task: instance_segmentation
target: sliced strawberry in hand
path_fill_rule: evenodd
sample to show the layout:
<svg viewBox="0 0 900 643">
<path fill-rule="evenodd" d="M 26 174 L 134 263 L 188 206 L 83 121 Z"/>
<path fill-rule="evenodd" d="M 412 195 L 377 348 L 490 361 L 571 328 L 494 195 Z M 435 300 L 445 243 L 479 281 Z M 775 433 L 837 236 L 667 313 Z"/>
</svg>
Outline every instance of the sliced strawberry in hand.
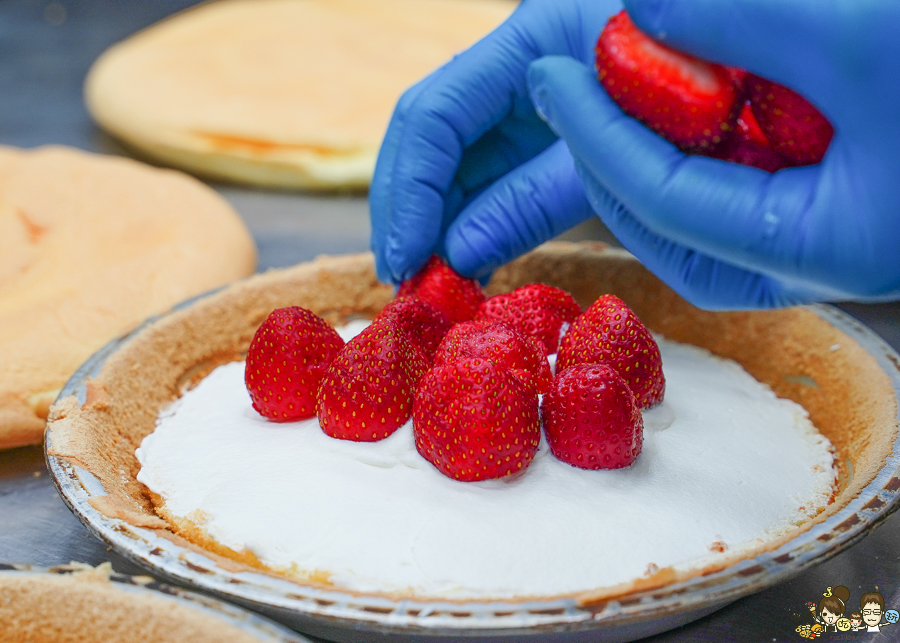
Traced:
<svg viewBox="0 0 900 643">
<path fill-rule="evenodd" d="M 649 408 L 661 402 L 664 396 L 665 384 L 659 347 L 649 331 L 631 309 L 620 299 L 612 295 L 604 295 L 596 300 L 572 325 L 562 338 L 556 363 L 557 373 L 562 373 L 566 369 L 579 364 L 605 364 L 613 368 L 626 381 L 637 401 L 639 408 Z"/>
<path fill-rule="evenodd" d="M 748 73 L 745 83 L 753 113 L 761 128 L 767 137 L 773 149 L 788 159 L 792 165 L 807 165 L 820 163 L 829 145 L 834 133 L 832 125 L 815 107 L 799 94 L 784 86 Z"/>
<path fill-rule="evenodd" d="M 541 345 L 533 339 L 500 322 L 475 320 L 454 325 L 439 346 L 434 359 L 434 366 L 449 364 L 475 357 L 491 360 L 494 364 L 508 368 L 524 385 L 535 393 L 544 393 L 548 387 L 552 378 L 546 354 Z"/>
<path fill-rule="evenodd" d="M 407 335 L 411 341 L 421 349 L 431 364 L 438 346 L 443 338 L 452 326 L 444 314 L 434 306 L 418 296 L 405 296 L 396 298 L 387 304 L 378 315 L 374 321 L 386 318 L 393 320 Z"/>
<path fill-rule="evenodd" d="M 344 341 L 328 323 L 310 311 L 299 307 L 289 307 L 274 310 L 257 330 L 248 349 L 245 368 L 245 384 L 252 401 L 253 408 L 263 416 L 276 421 L 290 421 L 311 418 L 315 413 L 317 391 L 321 380 L 331 362 L 344 346 Z"/>
<path fill-rule="evenodd" d="M 383 319 L 372 324 L 348 342 L 334 359 L 324 376 L 318 394 L 316 410 L 322 430 L 331 437 L 355 441 L 376 441 L 386 438 L 409 420 L 417 384 L 428 368 L 428 362 L 421 350 L 410 341 L 405 333 L 390 319 Z"/>
<path fill-rule="evenodd" d="M 555 378 L 548 393 L 543 397 L 542 416 L 545 433 L 551 452 L 559 459 L 573 466 L 585 469 L 615 469 L 631 465 L 641 452 L 643 439 L 643 419 L 631 390 L 623 378 L 609 366 L 597 364 L 583 364 L 567 369 Z"/>
<path fill-rule="evenodd" d="M 755 118 L 748 102 L 746 102 L 738 118 L 736 128 L 722 146 L 710 153 L 711 157 L 762 169 L 771 173 L 792 165 L 788 160 L 773 149 Z"/>
<path fill-rule="evenodd" d="M 636 28 L 626 13 L 622 11 L 611 18 L 601 34 L 595 48 L 598 77 L 605 90 L 623 110 L 686 152 L 708 151 L 721 143 L 725 133 L 733 129 L 740 106 L 739 93 L 729 69 L 674 50 L 648 37 Z"/>
<path fill-rule="evenodd" d="M 416 448 L 421 455 L 447 476 L 461 481 L 470 481 L 504 477 L 524 470 L 534 457 L 541 439 L 538 415 L 538 398 L 524 387 L 507 369 L 482 358 L 470 358 L 463 361 L 435 367 L 423 377 L 416 393 L 413 421 Z"/>
<path fill-rule="evenodd" d="M 530 284 L 516 289 L 510 293 L 497 295 L 488 299 L 481 308 L 475 319 L 499 321 L 506 324 L 523 334 L 531 337 L 543 344 L 545 351 L 549 354 L 556 353 L 558 347 L 561 325 L 572 323 L 582 311 L 580 306 L 571 294 L 561 289 L 542 284 Z"/>
<path fill-rule="evenodd" d="M 436 255 L 432 255 L 420 272 L 399 286 L 397 297 L 416 295 L 432 304 L 446 315 L 447 319 L 453 324 L 473 319 L 486 297 L 477 281 L 462 277 Z"/>
<path fill-rule="evenodd" d="M 758 123 L 748 100 L 744 104 L 738 117 L 736 125 L 736 134 L 743 140 L 764 147 L 769 147 L 770 144 L 768 139 Z"/>
</svg>

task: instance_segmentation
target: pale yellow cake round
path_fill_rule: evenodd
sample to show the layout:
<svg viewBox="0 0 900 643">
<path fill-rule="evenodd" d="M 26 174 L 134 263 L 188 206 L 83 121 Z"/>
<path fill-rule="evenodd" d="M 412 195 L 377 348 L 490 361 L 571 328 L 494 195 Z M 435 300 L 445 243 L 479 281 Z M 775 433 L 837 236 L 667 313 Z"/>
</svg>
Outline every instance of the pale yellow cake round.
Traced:
<svg viewBox="0 0 900 643">
<path fill-rule="evenodd" d="M 235 608 L 224 608 L 231 613 L 222 612 L 217 602 L 187 594 L 175 595 L 147 588 L 154 580 L 149 577 L 126 577 L 113 574 L 109 562 L 96 567 L 76 564 L 47 571 L 21 570 L 0 571 L 0 643 L 175 643 L 186 641 L 197 643 L 282 643 L 299 640 L 262 621 L 250 623 L 246 614 L 239 614 Z"/>
<path fill-rule="evenodd" d="M 95 63 L 86 80 L 85 95 L 89 111 L 103 128 L 151 159 L 209 177 L 272 187 L 316 189 L 366 188 L 371 177 L 377 152 L 396 101 L 404 90 L 501 24 L 517 4 L 512 0 L 218 0 L 174 16 L 110 48 Z"/>
<path fill-rule="evenodd" d="M 173 171 L 156 169 L 128 159 L 96 155 L 58 146 L 26 151 L 0 146 L 0 388 L 0 449 L 41 442 L 48 410 L 63 384 L 94 351 L 149 316 L 163 312 L 181 300 L 253 273 L 256 261 L 255 244 L 237 214 L 218 194 L 192 177 Z"/>
<path fill-rule="evenodd" d="M 178 516 L 167 509 L 166 500 L 139 482 L 140 464 L 134 450 L 154 431 L 174 400 L 220 366 L 241 359 L 256 328 L 273 308 L 289 305 L 305 306 L 337 326 L 353 319 L 371 318 L 392 298 L 392 289 L 376 282 L 370 255 L 329 258 L 249 279 L 163 319 L 140 334 L 108 360 L 101 375 L 90 383 L 84 404 L 71 397 L 60 401 L 53 409 L 51 455 L 76 462 L 101 480 L 109 495 L 92 497 L 91 505 L 105 515 L 148 528 L 189 548 L 196 548 L 228 570 L 261 570 L 312 587 L 412 599 L 518 600 L 519 594 L 486 588 L 460 593 L 347 584 L 343 575 L 299 564 L 290 569 L 261 560 L 254 542 L 240 548 L 207 526 L 203 512 Z M 661 586 L 729 567 L 738 561 L 778 547 L 843 509 L 876 475 L 892 448 L 897 428 L 897 407 L 889 379 L 873 358 L 851 338 L 806 308 L 756 312 L 709 313 L 692 307 L 652 276 L 626 253 L 591 245 L 549 244 L 498 270 L 488 288 L 488 293 L 506 292 L 524 283 L 543 282 L 569 290 L 583 306 L 609 291 L 623 298 L 655 333 L 734 361 L 778 396 L 801 405 L 820 434 L 832 444 L 836 474 L 832 497 L 767 538 L 687 565 L 651 566 L 644 561 L 638 573 L 612 585 L 598 584 L 567 593 L 585 604 Z M 226 469 L 244 472 L 252 457 L 239 448 L 229 455 Z M 387 466 L 384 452 L 362 456 L 366 467 Z M 324 513 L 299 516 L 317 529 L 330 520 Z M 627 476 L 642 476 L 657 460 L 640 460 Z M 260 423 L 259 440 L 272 444 L 279 427 L 268 430 Z M 417 454 L 390 446 L 406 467 Z M 746 441 L 765 458 L 766 443 L 755 444 L 752 426 Z M 486 492 L 447 479 L 461 494 Z M 283 489 L 285 494 L 319 493 L 303 485 L 298 489 Z M 322 450 L 324 457 L 333 458 L 344 447 Z M 234 443 L 223 427 L 221 448 Z M 258 496 L 259 505 L 270 502 L 273 491 Z M 129 376 L 138 363 L 143 370 L 140 380 Z M 430 543 L 443 537 L 432 524 Z M 528 540 L 528 530 L 518 530 L 514 537 Z M 525 594 L 532 599 L 542 591 L 532 587 Z M 384 512 L 390 512 L 391 498 L 384 498 Z M 765 476 L 766 465 L 759 463 L 757 475 Z M 776 486 L 760 485 L 777 497 Z M 498 503 L 505 492 L 491 489 Z M 676 437 L 676 432 L 662 430 L 667 439 Z M 700 498 L 688 488 L 683 494 Z M 548 585 L 548 595 L 559 595 Z M 747 472 L 748 485 L 755 474 Z M 482 522 L 471 516 L 473 526 Z"/>
</svg>

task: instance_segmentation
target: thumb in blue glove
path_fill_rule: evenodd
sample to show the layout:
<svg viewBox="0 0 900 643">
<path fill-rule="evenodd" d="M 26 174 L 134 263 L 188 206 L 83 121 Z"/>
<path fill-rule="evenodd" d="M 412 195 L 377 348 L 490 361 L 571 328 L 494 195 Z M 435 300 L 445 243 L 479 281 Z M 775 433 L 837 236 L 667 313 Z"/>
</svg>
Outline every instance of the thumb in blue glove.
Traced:
<svg viewBox="0 0 900 643">
<path fill-rule="evenodd" d="M 808 0 L 774 1 L 745 0 L 631 0 L 626 3 L 633 21 L 644 31 L 689 54 L 749 70 L 799 91 L 819 107 L 835 127 L 835 135 L 821 165 L 783 170 L 774 175 L 722 161 L 686 155 L 623 113 L 597 83 L 593 68 L 567 57 L 547 57 L 530 64 L 529 89 L 536 108 L 568 145 L 593 208 L 624 245 L 673 288 L 695 304 L 710 308 L 753 308 L 842 299 L 873 301 L 900 297 L 900 192 L 894 187 L 900 166 L 900 126 L 895 118 L 900 101 L 900 69 L 893 63 L 900 55 L 900 44 L 894 32 L 900 21 L 900 6 L 889 3 L 843 3 L 826 5 Z"/>
</svg>

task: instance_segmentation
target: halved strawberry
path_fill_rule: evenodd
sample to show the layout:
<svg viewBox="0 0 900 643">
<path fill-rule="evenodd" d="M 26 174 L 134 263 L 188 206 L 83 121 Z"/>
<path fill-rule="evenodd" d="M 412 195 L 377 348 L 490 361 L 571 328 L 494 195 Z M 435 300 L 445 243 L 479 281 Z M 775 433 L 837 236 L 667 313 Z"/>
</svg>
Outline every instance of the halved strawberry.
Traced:
<svg viewBox="0 0 900 643">
<path fill-rule="evenodd" d="M 708 155 L 715 158 L 758 168 L 771 173 L 792 165 L 788 160 L 773 149 L 758 123 L 747 100 L 737 120 L 736 128 L 722 145 Z"/>
<path fill-rule="evenodd" d="M 756 119 L 748 99 L 744 103 L 738 117 L 736 125 L 736 132 L 741 139 L 765 147 L 771 146 L 769 141 Z"/>
<path fill-rule="evenodd" d="M 436 349 L 451 326 L 445 315 L 434 306 L 418 296 L 413 295 L 396 298 L 387 304 L 374 320 L 386 318 L 392 319 L 424 353 L 430 362 L 433 361 Z"/>
<path fill-rule="evenodd" d="M 307 309 L 296 307 L 288 307 L 274 310 L 260 326 L 255 333 L 248 350 L 245 368 L 245 383 L 255 409 L 263 416 L 278 421 L 289 421 L 310 418 L 315 415 L 317 389 L 327 368 L 344 345 L 344 341 L 328 323 Z"/>
<path fill-rule="evenodd" d="M 454 325 L 444 338 L 435 354 L 434 365 L 438 366 L 457 362 L 472 357 L 480 357 L 507 368 L 527 387 L 537 393 L 543 394 L 549 385 L 552 377 L 546 354 L 541 345 L 533 339 L 500 322 L 484 320 L 474 320 Z"/>
<path fill-rule="evenodd" d="M 598 39 L 595 50 L 598 76 L 601 83 L 612 98 L 624 111 L 686 152 L 706 151 L 720 144 L 724 134 L 733 129 L 740 106 L 737 89 L 728 68 L 674 50 L 653 40 L 637 29 L 624 10 L 611 18 Z"/>
<path fill-rule="evenodd" d="M 448 477 L 464 481 L 480 480 L 503 477 L 524 470 L 532 460 L 539 446 L 540 434 L 537 396 L 530 392 L 506 369 L 482 358 L 470 358 L 462 361 L 435 367 L 423 377 L 416 393 L 413 415 L 415 442 L 418 452 Z"/>
<path fill-rule="evenodd" d="M 558 347 L 561 326 L 572 322 L 582 311 L 581 307 L 571 294 L 559 288 L 542 284 L 530 284 L 516 289 L 509 293 L 497 295 L 488 299 L 481 307 L 476 318 L 502 322 L 524 334 L 541 342 L 548 354 L 556 353 Z"/>
<path fill-rule="evenodd" d="M 784 86 L 752 74 L 748 74 L 745 85 L 753 112 L 762 130 L 766 135 L 773 149 L 788 159 L 792 165 L 807 165 L 819 163 L 827 150 L 834 132 L 832 125 L 815 107 L 799 94 Z"/>
<path fill-rule="evenodd" d="M 427 301 L 443 312 L 452 324 L 473 319 L 486 297 L 477 281 L 461 277 L 439 257 L 433 254 L 423 268 L 412 278 L 400 284 L 397 297 L 416 295 Z"/>
<path fill-rule="evenodd" d="M 631 465 L 641 452 L 643 439 L 643 419 L 630 388 L 622 377 L 609 366 L 598 364 L 583 364 L 566 369 L 555 378 L 542 403 L 542 421 L 551 452 L 559 459 L 571 465 L 585 469 L 615 469 Z"/>
<path fill-rule="evenodd" d="M 421 351 L 391 319 L 383 319 L 372 324 L 348 342 L 332 362 L 321 382 L 318 394 L 316 410 L 322 430 L 331 437 L 356 441 L 374 441 L 386 438 L 410 419 L 416 386 L 428 367 L 427 359 Z"/>
<path fill-rule="evenodd" d="M 557 373 L 562 373 L 566 369 L 579 364 L 607 364 L 617 371 L 628 384 L 637 401 L 639 408 L 649 408 L 662 401 L 665 389 L 665 381 L 659 347 L 648 330 L 631 309 L 618 297 L 609 294 L 600 297 L 576 320 L 562 338 L 556 362 Z"/>
</svg>

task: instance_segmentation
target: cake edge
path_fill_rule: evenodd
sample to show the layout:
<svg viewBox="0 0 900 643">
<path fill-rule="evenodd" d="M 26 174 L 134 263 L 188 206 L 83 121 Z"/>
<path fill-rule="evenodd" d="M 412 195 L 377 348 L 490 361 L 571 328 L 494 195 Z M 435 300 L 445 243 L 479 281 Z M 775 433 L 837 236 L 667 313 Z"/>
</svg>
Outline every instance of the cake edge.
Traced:
<svg viewBox="0 0 900 643">
<path fill-rule="evenodd" d="M 772 365 L 751 359 L 749 365 L 737 359 L 756 378 L 770 385 L 781 397 L 791 398 L 809 411 L 814 424 L 835 446 L 842 487 L 836 490 L 835 500 L 817 516 L 756 549 L 746 550 L 707 566 L 679 571 L 669 567 L 628 583 L 562 596 L 501 598 L 512 601 L 570 597 L 587 607 L 613 598 L 650 590 L 716 572 L 766 551 L 774 550 L 843 508 L 877 474 L 891 450 L 897 431 L 897 405 L 889 379 L 863 347 L 807 309 L 729 313 L 711 313 L 693 308 L 644 269 L 628 253 L 592 243 L 575 244 L 552 242 L 499 270 L 487 289 L 490 295 L 534 280 L 535 273 L 552 274 L 554 285 L 568 289 L 583 305 L 592 301 L 598 288 L 621 296 L 653 330 L 678 341 L 694 333 L 692 343 L 734 360 L 736 324 L 751 335 L 768 335 L 773 326 L 793 328 L 790 345 L 780 346 L 773 356 L 795 356 L 804 338 L 815 336 L 814 346 L 805 346 L 800 365 L 810 366 L 816 387 L 773 377 Z M 174 400 L 180 392 L 221 363 L 240 358 L 254 330 L 269 311 L 260 299 L 274 306 L 286 283 L 301 282 L 294 297 L 335 325 L 355 316 L 372 316 L 392 297 L 392 289 L 376 281 L 369 254 L 320 258 L 311 263 L 252 277 L 165 319 L 141 334 L 138 349 L 151 349 L 159 337 L 190 318 L 194 309 L 220 311 L 239 298 L 251 303 L 239 311 L 245 322 L 238 342 L 229 350 L 217 350 L 183 369 L 172 385 L 150 405 L 156 409 Z M 122 393 L 115 377 L 122 374 L 123 360 L 114 356 L 88 390 L 95 390 L 82 407 L 72 400 L 63 400 L 52 408 L 52 446 L 47 453 L 74 461 L 106 483 L 110 480 L 85 434 L 101 438 L 90 424 L 111 413 L 108 386 Z M 114 486 L 109 501 L 91 502 L 102 514 L 156 529 L 158 534 L 210 556 L 201 536 L 193 535 L 200 547 L 160 518 L 145 488 L 129 495 Z M 826 431 L 813 415 L 823 416 L 823 400 L 849 383 L 826 372 L 825 364 L 844 372 L 852 361 L 865 386 L 855 379 L 849 381 L 851 392 L 875 402 L 852 423 L 826 421 Z M 299 584 L 358 595 L 427 600 L 433 597 L 386 592 L 382 594 L 356 592 L 313 580 Z M 845 393 L 844 400 L 830 405 L 859 411 L 868 404 Z M 231 568 L 266 572 L 279 579 L 286 576 L 229 559 Z M 885 428 L 880 434 L 867 435 L 863 449 L 849 450 L 850 445 L 859 447 L 861 433 L 875 425 Z M 324 295 L 338 280 L 344 284 L 337 301 Z M 585 279 L 587 263 L 595 268 L 603 267 L 599 280 Z M 134 451 L 143 437 L 122 436 Z M 688 321 L 706 324 L 699 336 Z M 279 292 L 277 297 L 260 296 L 272 287 Z M 832 351 L 837 342 L 848 351 Z M 148 426 L 155 427 L 155 410 Z M 846 464 L 852 462 L 852 476 Z"/>
</svg>

